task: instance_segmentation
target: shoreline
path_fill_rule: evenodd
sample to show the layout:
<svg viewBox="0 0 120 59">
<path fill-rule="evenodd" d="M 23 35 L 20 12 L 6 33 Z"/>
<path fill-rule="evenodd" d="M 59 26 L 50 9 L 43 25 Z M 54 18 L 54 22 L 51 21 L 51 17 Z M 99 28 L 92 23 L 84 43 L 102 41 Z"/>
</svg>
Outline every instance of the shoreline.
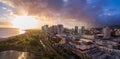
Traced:
<svg viewBox="0 0 120 59">
<path fill-rule="evenodd" d="M 11 38 L 16 37 L 21 35 L 23 34 L 18 34 L 18 35 L 8 37 L 4 38 L 1 38 L 0 36 L 0 41 L 4 41 L 11 40 L 8 38 Z M 24 34 L 26 33 L 22 33 Z"/>
<path fill-rule="evenodd" d="M 31 31 L 34 31 L 32 30 L 24 30 L 25 32 L 21 34 L 16 35 L 4 38 L 0 37 L 0 42 L 2 41 L 6 41 L 11 39 L 9 38 L 17 37 L 21 35 L 23 35 Z"/>
<path fill-rule="evenodd" d="M 0 41 L 4 41 L 8 39 L 6 38 L 0 38 Z"/>
</svg>

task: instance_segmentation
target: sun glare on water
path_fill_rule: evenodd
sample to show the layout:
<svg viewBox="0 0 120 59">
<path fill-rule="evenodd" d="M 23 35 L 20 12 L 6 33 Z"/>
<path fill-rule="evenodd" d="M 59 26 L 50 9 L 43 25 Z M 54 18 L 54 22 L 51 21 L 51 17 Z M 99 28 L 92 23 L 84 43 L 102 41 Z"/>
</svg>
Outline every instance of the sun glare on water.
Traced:
<svg viewBox="0 0 120 59">
<path fill-rule="evenodd" d="M 34 18 L 36 17 L 30 16 L 18 16 L 12 21 L 13 27 L 12 25 L 13 28 L 26 29 L 30 29 L 37 28 L 39 23 L 39 21 Z"/>
</svg>

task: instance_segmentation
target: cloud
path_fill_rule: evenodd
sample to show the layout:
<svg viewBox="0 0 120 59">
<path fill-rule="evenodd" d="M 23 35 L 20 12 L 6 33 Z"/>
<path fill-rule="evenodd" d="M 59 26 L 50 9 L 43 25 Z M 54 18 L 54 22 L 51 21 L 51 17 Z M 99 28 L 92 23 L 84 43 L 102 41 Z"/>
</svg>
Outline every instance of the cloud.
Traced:
<svg viewBox="0 0 120 59">
<path fill-rule="evenodd" d="M 6 7 L 2 7 L 2 9 L 6 10 L 7 8 Z"/>
<path fill-rule="evenodd" d="M 76 24 L 76 25 L 80 26 L 83 24 L 79 24 L 81 23 L 85 23 L 82 25 L 84 25 L 88 26 L 88 25 L 92 26 L 96 26 L 96 24 L 103 24 L 105 23 L 101 23 L 105 21 L 100 22 L 99 20 L 101 20 L 101 18 L 99 18 L 99 14 L 100 15 L 104 14 L 103 9 L 105 8 L 103 8 L 106 4 L 107 3 L 111 1 L 109 0 L 104 0 L 106 1 L 98 0 L 94 0 L 96 1 L 90 0 L 2 0 L 2 2 L 11 6 L 16 9 L 14 12 L 15 15 L 25 15 L 25 14 L 29 15 L 38 16 L 36 17 L 45 23 L 45 24 L 50 23 L 48 24 L 52 24 L 52 22 L 54 22 L 53 24 L 62 23 L 68 25 L 70 24 L 75 25 L 75 24 L 75 23 L 79 23 L 78 24 Z M 111 9 L 110 10 L 110 11 L 114 11 L 117 9 L 113 8 Z M 112 16 L 113 18 L 115 17 L 113 16 Z M 75 21 L 72 20 L 74 19 Z"/>
<path fill-rule="evenodd" d="M 37 18 L 43 21 L 44 23 L 46 20 L 46 24 L 48 20 L 49 21 L 53 22 L 51 21 L 55 22 L 57 20 L 54 20 L 54 17 L 56 13 L 59 13 L 62 7 L 62 5 L 63 1 L 61 0 L 3 0 L 2 2 L 9 5 L 10 6 L 11 6 L 17 10 L 14 11 L 14 15 L 25 15 L 25 14 L 29 15 L 38 16 Z"/>
</svg>

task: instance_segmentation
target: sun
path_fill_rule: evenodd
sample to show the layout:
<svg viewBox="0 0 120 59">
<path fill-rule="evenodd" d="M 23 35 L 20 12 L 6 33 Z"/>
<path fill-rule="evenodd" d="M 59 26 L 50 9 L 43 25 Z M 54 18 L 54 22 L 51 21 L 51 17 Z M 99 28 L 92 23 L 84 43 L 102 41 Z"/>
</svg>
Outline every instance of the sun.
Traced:
<svg viewBox="0 0 120 59">
<path fill-rule="evenodd" d="M 18 16 L 12 21 L 13 27 L 12 25 L 13 28 L 26 29 L 30 29 L 37 28 L 39 23 L 39 21 L 34 18 L 36 17 L 32 16 Z"/>
</svg>

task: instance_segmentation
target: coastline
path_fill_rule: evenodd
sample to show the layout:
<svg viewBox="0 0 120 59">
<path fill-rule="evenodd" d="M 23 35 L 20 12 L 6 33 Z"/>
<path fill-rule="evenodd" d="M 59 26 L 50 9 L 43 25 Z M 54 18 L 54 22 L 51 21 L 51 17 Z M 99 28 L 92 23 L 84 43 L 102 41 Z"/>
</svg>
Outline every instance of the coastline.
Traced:
<svg viewBox="0 0 120 59">
<path fill-rule="evenodd" d="M 2 41 L 6 41 L 11 39 L 10 38 L 20 37 L 18 36 L 24 35 L 30 32 L 36 31 L 36 29 L 33 30 L 33 29 L 29 30 L 24 30 L 25 32 L 20 34 L 8 37 L 4 38 L 0 37 L 0 42 Z M 39 30 L 38 28 L 37 30 Z"/>
<path fill-rule="evenodd" d="M 0 38 L 0 42 L 1 41 L 9 40 L 7 38 Z"/>
<path fill-rule="evenodd" d="M 19 34 L 14 36 L 4 38 L 0 38 L 0 41 L 4 41 L 11 40 L 8 38 L 11 38 L 19 36 L 25 34 L 24 32 L 23 34 Z"/>
</svg>

